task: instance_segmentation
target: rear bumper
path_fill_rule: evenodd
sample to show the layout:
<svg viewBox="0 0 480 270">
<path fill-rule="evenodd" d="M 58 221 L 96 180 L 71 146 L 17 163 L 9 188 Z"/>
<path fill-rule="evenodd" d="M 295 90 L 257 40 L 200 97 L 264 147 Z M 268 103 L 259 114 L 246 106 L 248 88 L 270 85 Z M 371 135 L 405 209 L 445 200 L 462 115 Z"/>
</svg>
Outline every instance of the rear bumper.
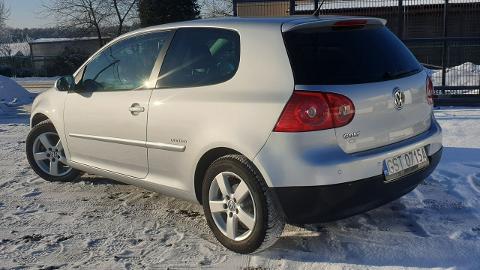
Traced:
<svg viewBox="0 0 480 270">
<path fill-rule="evenodd" d="M 356 181 L 332 185 L 293 187 L 277 187 L 271 189 L 277 197 L 282 207 L 288 223 L 297 224 L 305 224 L 329 221 L 335 220 L 347 217 L 373 209 L 396 199 L 406 194 L 411 191 L 420 183 L 431 174 L 438 164 L 441 158 L 442 152 L 442 148 L 430 157 L 430 165 L 427 167 L 389 183 L 385 183 L 384 174 Z"/>
<path fill-rule="evenodd" d="M 333 129 L 315 132 L 293 133 L 282 133 L 272 132 L 264 147 L 260 151 L 253 161 L 256 166 L 260 171 L 268 186 L 277 188 L 286 187 L 321 186 L 353 182 L 362 179 L 372 178 L 384 173 L 384 160 L 421 147 L 425 147 L 428 156 L 435 154 L 442 146 L 442 129 L 432 116 L 432 123 L 429 129 L 423 133 L 405 140 L 378 148 L 351 154 L 345 153 L 339 146 Z"/>
</svg>

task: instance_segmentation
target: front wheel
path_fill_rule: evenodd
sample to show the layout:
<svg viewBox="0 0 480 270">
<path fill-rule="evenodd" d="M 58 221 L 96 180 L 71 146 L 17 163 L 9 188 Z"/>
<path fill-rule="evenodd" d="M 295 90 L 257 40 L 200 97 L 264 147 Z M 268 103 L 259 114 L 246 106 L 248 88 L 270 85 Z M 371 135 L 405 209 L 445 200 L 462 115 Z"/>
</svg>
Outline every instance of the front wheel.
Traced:
<svg viewBox="0 0 480 270">
<path fill-rule="evenodd" d="M 280 236 L 285 224 L 284 219 L 275 202 L 274 198 L 264 182 L 263 178 L 250 161 L 241 155 L 229 155 L 220 158 L 213 162 L 206 172 L 202 189 L 202 196 L 203 206 L 207 222 L 219 242 L 232 251 L 244 254 L 263 250 L 274 244 Z"/>
<path fill-rule="evenodd" d="M 33 170 L 42 178 L 48 181 L 71 181 L 78 177 L 80 172 L 70 167 L 67 162 L 61 140 L 51 121 L 46 120 L 33 127 L 28 135 L 26 142 L 26 153 L 28 161 Z"/>
</svg>

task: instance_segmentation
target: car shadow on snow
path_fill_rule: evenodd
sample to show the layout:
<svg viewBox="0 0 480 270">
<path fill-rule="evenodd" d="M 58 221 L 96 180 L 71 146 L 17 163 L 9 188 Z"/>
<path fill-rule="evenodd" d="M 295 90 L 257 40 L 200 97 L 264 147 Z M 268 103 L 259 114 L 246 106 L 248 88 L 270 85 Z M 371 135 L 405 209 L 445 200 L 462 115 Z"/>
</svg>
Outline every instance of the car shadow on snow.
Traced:
<svg viewBox="0 0 480 270">
<path fill-rule="evenodd" d="M 81 182 L 93 185 L 127 185 L 127 184 L 117 181 L 99 176 L 88 174 L 84 174 L 69 182 L 72 183 L 79 183 Z"/>
<path fill-rule="evenodd" d="M 287 260 L 299 265 L 320 263 L 374 266 L 429 267 L 456 267 L 475 268 L 480 265 L 474 258 L 480 258 L 480 205 L 477 199 L 480 195 L 480 149 L 445 147 L 442 160 L 434 173 L 414 191 L 395 201 L 363 214 L 334 222 L 306 226 L 301 229 L 288 229 L 274 247 L 258 255 L 270 260 Z M 478 184 L 477 189 L 472 182 Z"/>
<path fill-rule="evenodd" d="M 476 163 L 480 164 L 480 148 L 468 148 L 448 147 L 444 147 L 441 162 L 444 166 L 447 163 L 456 163 L 467 164 Z M 439 167 L 443 167 L 441 163 Z"/>
</svg>

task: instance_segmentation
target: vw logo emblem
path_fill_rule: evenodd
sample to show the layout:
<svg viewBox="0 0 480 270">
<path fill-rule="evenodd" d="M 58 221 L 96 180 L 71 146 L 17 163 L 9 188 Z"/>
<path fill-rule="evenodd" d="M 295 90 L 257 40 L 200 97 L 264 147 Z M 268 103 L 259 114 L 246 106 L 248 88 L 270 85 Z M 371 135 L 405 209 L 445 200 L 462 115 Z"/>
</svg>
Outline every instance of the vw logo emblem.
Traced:
<svg viewBox="0 0 480 270">
<path fill-rule="evenodd" d="M 397 110 L 401 110 L 403 107 L 405 103 L 405 93 L 400 90 L 400 88 L 396 87 L 393 91 L 394 105 Z"/>
</svg>

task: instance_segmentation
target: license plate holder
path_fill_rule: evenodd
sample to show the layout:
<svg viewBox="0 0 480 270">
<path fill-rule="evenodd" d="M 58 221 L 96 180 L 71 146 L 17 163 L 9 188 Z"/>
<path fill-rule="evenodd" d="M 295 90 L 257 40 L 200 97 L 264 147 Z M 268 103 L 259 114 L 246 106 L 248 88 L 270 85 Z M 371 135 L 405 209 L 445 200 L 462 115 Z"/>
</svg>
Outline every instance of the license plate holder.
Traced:
<svg viewBox="0 0 480 270">
<path fill-rule="evenodd" d="M 402 177 L 412 173 L 428 166 L 429 164 L 429 159 L 426 153 L 425 147 L 421 147 L 403 153 L 384 160 L 384 167 L 385 181 L 386 183 L 395 181 Z"/>
</svg>

